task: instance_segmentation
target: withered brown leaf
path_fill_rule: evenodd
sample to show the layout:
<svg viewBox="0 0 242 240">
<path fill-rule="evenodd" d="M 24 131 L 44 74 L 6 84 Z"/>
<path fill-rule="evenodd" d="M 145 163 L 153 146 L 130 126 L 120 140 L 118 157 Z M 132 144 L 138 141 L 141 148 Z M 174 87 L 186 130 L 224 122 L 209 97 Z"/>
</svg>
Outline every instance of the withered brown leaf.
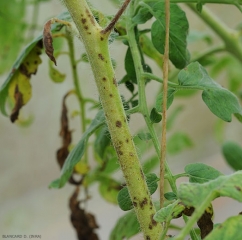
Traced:
<svg viewBox="0 0 242 240">
<path fill-rule="evenodd" d="M 201 239 L 204 239 L 213 229 L 212 213 L 205 211 L 201 217 L 198 221 L 197 224 L 200 229 L 201 233 Z"/>
<path fill-rule="evenodd" d="M 52 45 L 53 41 L 53 40 L 51 32 L 51 20 L 47 21 L 44 27 L 43 34 L 43 42 L 45 49 L 46 54 L 47 54 L 51 61 L 52 61 L 57 65 L 55 57 L 53 55 L 54 51 L 53 44 Z"/>
<path fill-rule="evenodd" d="M 204 239 L 213 229 L 213 224 L 212 219 L 213 213 L 206 210 L 200 218 L 197 223 L 198 226 L 200 230 L 201 234 L 201 239 Z M 195 208 L 193 207 L 186 207 L 182 213 L 186 215 L 187 216 L 191 216 L 195 210 Z"/>
<path fill-rule="evenodd" d="M 80 205 L 80 200 L 79 202 L 77 198 L 79 193 L 79 187 L 77 187 L 70 199 L 69 202 L 69 206 L 71 210 L 71 221 L 73 226 L 76 230 L 77 234 L 79 240 L 97 240 L 99 239 L 95 231 L 98 227 L 94 215 L 90 214 L 91 213 L 86 213 L 84 209 L 80 208 L 79 203 Z"/>
<path fill-rule="evenodd" d="M 62 104 L 61 123 L 61 128 L 60 135 L 62 138 L 62 146 L 61 148 L 57 150 L 57 160 L 60 167 L 61 168 L 62 168 L 67 157 L 69 153 L 69 145 L 71 144 L 72 138 L 72 133 L 69 129 L 68 110 L 65 103 L 66 99 L 69 95 L 72 92 L 68 92 L 63 98 Z M 78 181 L 75 180 L 72 175 L 69 180 L 69 183 L 76 185 L 80 185 L 82 181 L 82 179 L 81 179 Z"/>
</svg>

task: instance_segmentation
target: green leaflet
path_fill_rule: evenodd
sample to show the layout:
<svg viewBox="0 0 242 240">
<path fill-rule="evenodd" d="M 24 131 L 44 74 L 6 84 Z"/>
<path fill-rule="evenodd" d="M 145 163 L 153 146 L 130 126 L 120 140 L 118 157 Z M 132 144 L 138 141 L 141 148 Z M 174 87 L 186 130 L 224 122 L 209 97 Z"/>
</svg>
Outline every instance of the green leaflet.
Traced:
<svg viewBox="0 0 242 240">
<path fill-rule="evenodd" d="M 242 219 L 242 215 L 237 215 L 239 216 L 234 216 L 229 218 L 224 222 L 215 228 L 205 239 L 206 240 L 229 240 L 227 239 L 240 240 L 241 238 Z"/>
<path fill-rule="evenodd" d="M 163 106 L 163 92 L 161 93 L 157 96 L 156 101 L 155 107 L 158 112 L 162 112 Z M 167 94 L 167 110 L 170 107 L 174 99 L 174 93 L 177 91 L 174 89 L 169 88 Z"/>
<path fill-rule="evenodd" d="M 181 132 L 175 132 L 175 133 L 171 135 L 168 139 L 167 144 L 167 152 L 172 155 L 177 154 L 183 150 L 187 148 L 191 148 L 193 145 L 193 143 L 189 136 L 185 133 Z"/>
<path fill-rule="evenodd" d="M 57 180 L 53 181 L 49 186 L 51 188 L 59 188 L 63 187 L 70 177 L 76 164 L 79 162 L 83 155 L 87 146 L 89 138 L 97 129 L 105 123 L 105 117 L 103 111 L 99 111 L 96 116 L 92 121 L 91 123 L 79 142 L 70 153 L 64 163 L 61 173 L 61 177 Z"/>
<path fill-rule="evenodd" d="M 150 173 L 159 163 L 159 158 L 156 156 L 152 156 L 154 157 L 149 158 L 144 162 L 143 166 L 143 170 L 144 174 Z"/>
<path fill-rule="evenodd" d="M 100 130 L 99 134 L 97 136 L 95 141 L 94 146 L 95 151 L 101 159 L 102 161 L 104 156 L 106 148 L 110 145 L 111 141 L 111 139 L 110 134 L 106 125 L 104 125 Z"/>
<path fill-rule="evenodd" d="M 66 74 L 61 73 L 55 66 L 54 68 L 54 64 L 50 59 L 49 62 L 49 75 L 52 81 L 56 83 L 61 83 L 65 80 L 66 76 Z"/>
<path fill-rule="evenodd" d="M 177 197 L 175 193 L 173 192 L 168 192 L 164 194 L 164 196 L 167 200 L 172 201 L 177 199 Z"/>
<path fill-rule="evenodd" d="M 120 183 L 114 179 L 109 177 L 103 176 L 99 179 L 100 184 L 99 185 L 99 191 L 102 197 L 107 201 L 114 204 L 117 204 L 117 196 L 121 188 L 121 183 Z"/>
<path fill-rule="evenodd" d="M 133 60 L 130 48 L 128 48 L 126 53 L 125 60 L 125 69 L 127 73 L 127 75 L 129 79 L 132 83 L 137 83 L 136 74 L 136 73 Z"/>
<path fill-rule="evenodd" d="M 146 22 L 153 17 L 148 8 L 145 8 L 141 7 L 138 12 L 133 18 L 132 21 L 136 24 L 142 24 Z"/>
<path fill-rule="evenodd" d="M 208 198 L 212 198 L 214 199 L 223 196 L 229 197 L 242 203 L 242 180 L 241 182 L 242 175 L 242 171 L 239 171 L 231 175 L 225 176 L 220 176 L 214 180 L 200 184 L 198 183 L 182 183 L 178 190 L 178 197 L 184 204 L 188 206 L 192 206 L 196 208 L 200 206 Z"/>
<path fill-rule="evenodd" d="M 217 178 L 223 175 L 222 173 L 212 167 L 202 163 L 191 163 L 193 164 L 189 164 L 185 167 L 185 171 L 188 175 L 189 173 L 189 182 L 194 183 L 204 183 Z"/>
<path fill-rule="evenodd" d="M 237 98 L 235 95 L 226 89 L 222 88 L 220 85 L 210 78 L 207 72 L 198 62 L 195 62 L 190 64 L 184 69 L 179 72 L 178 77 L 178 81 L 181 86 L 185 86 L 189 88 L 199 89 L 203 90 L 202 97 L 203 100 L 212 113 L 213 113 L 218 117 L 225 121 L 230 122 L 232 119 L 232 114 L 237 115 L 237 118 L 241 121 L 242 110 Z"/>
<path fill-rule="evenodd" d="M 185 206 L 177 201 L 163 208 L 158 211 L 157 212 L 154 216 L 154 220 L 158 222 L 170 222 L 172 219 L 177 217 L 185 208 Z"/>
<path fill-rule="evenodd" d="M 129 188 L 125 187 L 119 191 L 118 196 L 118 202 L 119 206 L 123 211 L 127 211 L 132 209 L 133 208 L 133 204 L 131 199 L 129 195 L 128 189 Z M 145 175 L 147 184 L 149 190 L 151 195 L 155 192 L 158 187 L 157 181 L 158 183 L 159 179 L 154 173 L 150 173 Z"/>
<path fill-rule="evenodd" d="M 130 211 L 120 218 L 118 220 L 110 235 L 109 240 L 119 240 L 128 239 L 133 236 L 140 232 L 140 226 L 135 213 L 133 212 L 135 211 Z"/>
<path fill-rule="evenodd" d="M 160 54 L 154 46 L 150 38 L 145 34 L 141 34 L 139 38 L 139 43 L 142 51 L 145 55 L 149 57 L 156 62 L 156 63 L 162 70 L 163 62 L 163 58 L 162 54 Z"/>
<path fill-rule="evenodd" d="M 170 7 L 171 16 L 170 19 L 170 30 L 169 45 L 170 49 L 169 54 L 169 58 L 175 66 L 175 67 L 180 69 L 184 67 L 188 64 L 189 60 L 189 55 L 187 49 L 187 40 L 186 40 L 188 32 L 189 26 L 185 13 L 175 4 L 171 4 Z M 148 9 L 152 15 L 157 19 L 152 25 L 151 31 L 152 41 L 156 49 L 162 54 L 164 54 L 165 38 L 165 15 L 164 2 L 160 2 L 156 3 L 146 3 L 148 4 L 143 3 L 142 6 Z"/>
<path fill-rule="evenodd" d="M 137 135 L 140 139 L 144 141 L 148 141 L 152 139 L 151 134 L 150 133 L 140 132 L 142 133 L 138 133 Z"/>
<path fill-rule="evenodd" d="M 152 123 L 159 123 L 162 119 L 162 115 L 161 114 L 157 112 L 156 108 L 153 108 L 151 111 L 150 115 L 150 119 Z"/>
<path fill-rule="evenodd" d="M 229 142 L 225 142 L 222 147 L 222 151 L 226 161 L 233 169 L 237 171 L 238 170 L 242 170 L 242 147 L 234 142 L 228 141 Z"/>
<path fill-rule="evenodd" d="M 5 108 L 6 102 L 8 95 L 9 87 L 11 82 L 14 81 L 15 77 L 16 77 L 16 73 L 18 73 L 22 65 L 26 59 L 28 59 L 33 52 L 34 48 L 36 48 L 39 42 L 39 44 L 40 44 L 42 40 L 42 34 L 37 37 L 30 43 L 26 46 L 17 59 L 12 67 L 12 69 L 9 74 L 7 78 L 3 84 L 0 89 L 0 100 L 1 98 L 0 105 L 0 111 L 6 116 L 8 115 L 6 110 Z M 72 19 L 71 18 L 68 12 L 65 12 L 56 17 L 62 20 L 70 21 Z M 60 24 L 53 24 L 51 28 L 52 33 L 53 32 L 58 31 L 60 27 Z M 31 71 L 32 75 L 35 72 Z M 33 65 L 33 67 L 37 67 L 35 66 Z"/>
</svg>

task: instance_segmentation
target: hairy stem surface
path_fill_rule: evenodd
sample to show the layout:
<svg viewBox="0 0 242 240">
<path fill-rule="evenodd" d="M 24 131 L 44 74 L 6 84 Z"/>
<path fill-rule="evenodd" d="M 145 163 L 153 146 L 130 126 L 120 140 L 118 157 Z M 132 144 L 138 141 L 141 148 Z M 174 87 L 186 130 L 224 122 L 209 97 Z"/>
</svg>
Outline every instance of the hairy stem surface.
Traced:
<svg viewBox="0 0 242 240">
<path fill-rule="evenodd" d="M 145 239 L 157 240 L 160 234 L 161 228 L 153 219 L 155 213 L 155 209 L 149 193 L 142 169 L 140 164 L 134 143 L 130 132 L 120 96 L 118 90 L 114 72 L 112 65 L 108 47 L 108 39 L 109 33 L 103 32 L 103 29 L 98 25 L 91 12 L 85 0 L 66 0 L 65 3 L 75 23 L 83 41 L 94 75 L 97 87 L 100 95 L 100 99 L 105 113 L 107 123 L 115 150 L 116 150 L 121 168 L 123 172 L 129 192 L 130 196 L 132 200 L 139 223 Z"/>
</svg>

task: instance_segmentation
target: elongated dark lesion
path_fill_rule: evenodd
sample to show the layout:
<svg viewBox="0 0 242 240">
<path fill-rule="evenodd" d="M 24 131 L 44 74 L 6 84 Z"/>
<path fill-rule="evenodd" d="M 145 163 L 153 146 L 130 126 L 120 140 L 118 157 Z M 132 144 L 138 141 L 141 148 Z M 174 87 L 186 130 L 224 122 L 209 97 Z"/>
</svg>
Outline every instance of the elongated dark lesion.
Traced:
<svg viewBox="0 0 242 240">
<path fill-rule="evenodd" d="M 21 109 L 24 104 L 23 101 L 23 96 L 21 92 L 19 90 L 18 84 L 17 86 L 16 84 L 14 96 L 15 100 L 15 105 L 11 113 L 10 118 L 11 122 L 14 123 L 18 118 L 20 109 Z"/>
</svg>

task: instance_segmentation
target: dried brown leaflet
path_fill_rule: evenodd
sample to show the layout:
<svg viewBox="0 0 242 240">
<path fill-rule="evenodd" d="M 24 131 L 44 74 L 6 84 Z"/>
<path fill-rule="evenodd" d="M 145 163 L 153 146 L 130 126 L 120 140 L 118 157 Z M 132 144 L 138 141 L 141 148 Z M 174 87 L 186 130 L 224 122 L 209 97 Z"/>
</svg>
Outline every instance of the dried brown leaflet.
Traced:
<svg viewBox="0 0 242 240">
<path fill-rule="evenodd" d="M 57 65 L 56 62 L 56 60 L 54 56 L 53 57 L 54 51 L 54 49 L 52 44 L 53 42 L 53 40 L 51 32 L 51 28 L 52 20 L 48 20 L 50 21 L 47 21 L 44 27 L 43 34 L 43 42 L 45 49 L 45 51 L 48 56 L 51 60 L 52 61 Z"/>
<path fill-rule="evenodd" d="M 79 192 L 79 187 L 77 187 L 70 199 L 69 204 L 69 206 L 71 210 L 71 221 L 73 226 L 76 230 L 77 234 L 79 240 L 97 240 L 99 239 L 94 230 L 98 228 L 94 215 L 90 214 L 91 213 L 86 213 L 84 209 L 80 208 L 80 203 L 77 199 Z"/>
<path fill-rule="evenodd" d="M 70 130 L 69 129 L 68 110 L 65 103 L 66 99 L 69 95 L 73 93 L 74 92 L 70 91 L 64 96 L 62 104 L 61 123 L 61 128 L 60 135 L 62 138 L 62 146 L 57 152 L 57 160 L 59 164 L 60 168 L 62 168 L 67 157 L 69 153 L 69 145 L 71 144 L 72 138 L 72 134 Z M 76 181 L 73 177 L 73 173 L 69 180 L 69 183 L 76 185 L 80 185 L 82 181 L 82 179 L 78 181 Z"/>
</svg>

